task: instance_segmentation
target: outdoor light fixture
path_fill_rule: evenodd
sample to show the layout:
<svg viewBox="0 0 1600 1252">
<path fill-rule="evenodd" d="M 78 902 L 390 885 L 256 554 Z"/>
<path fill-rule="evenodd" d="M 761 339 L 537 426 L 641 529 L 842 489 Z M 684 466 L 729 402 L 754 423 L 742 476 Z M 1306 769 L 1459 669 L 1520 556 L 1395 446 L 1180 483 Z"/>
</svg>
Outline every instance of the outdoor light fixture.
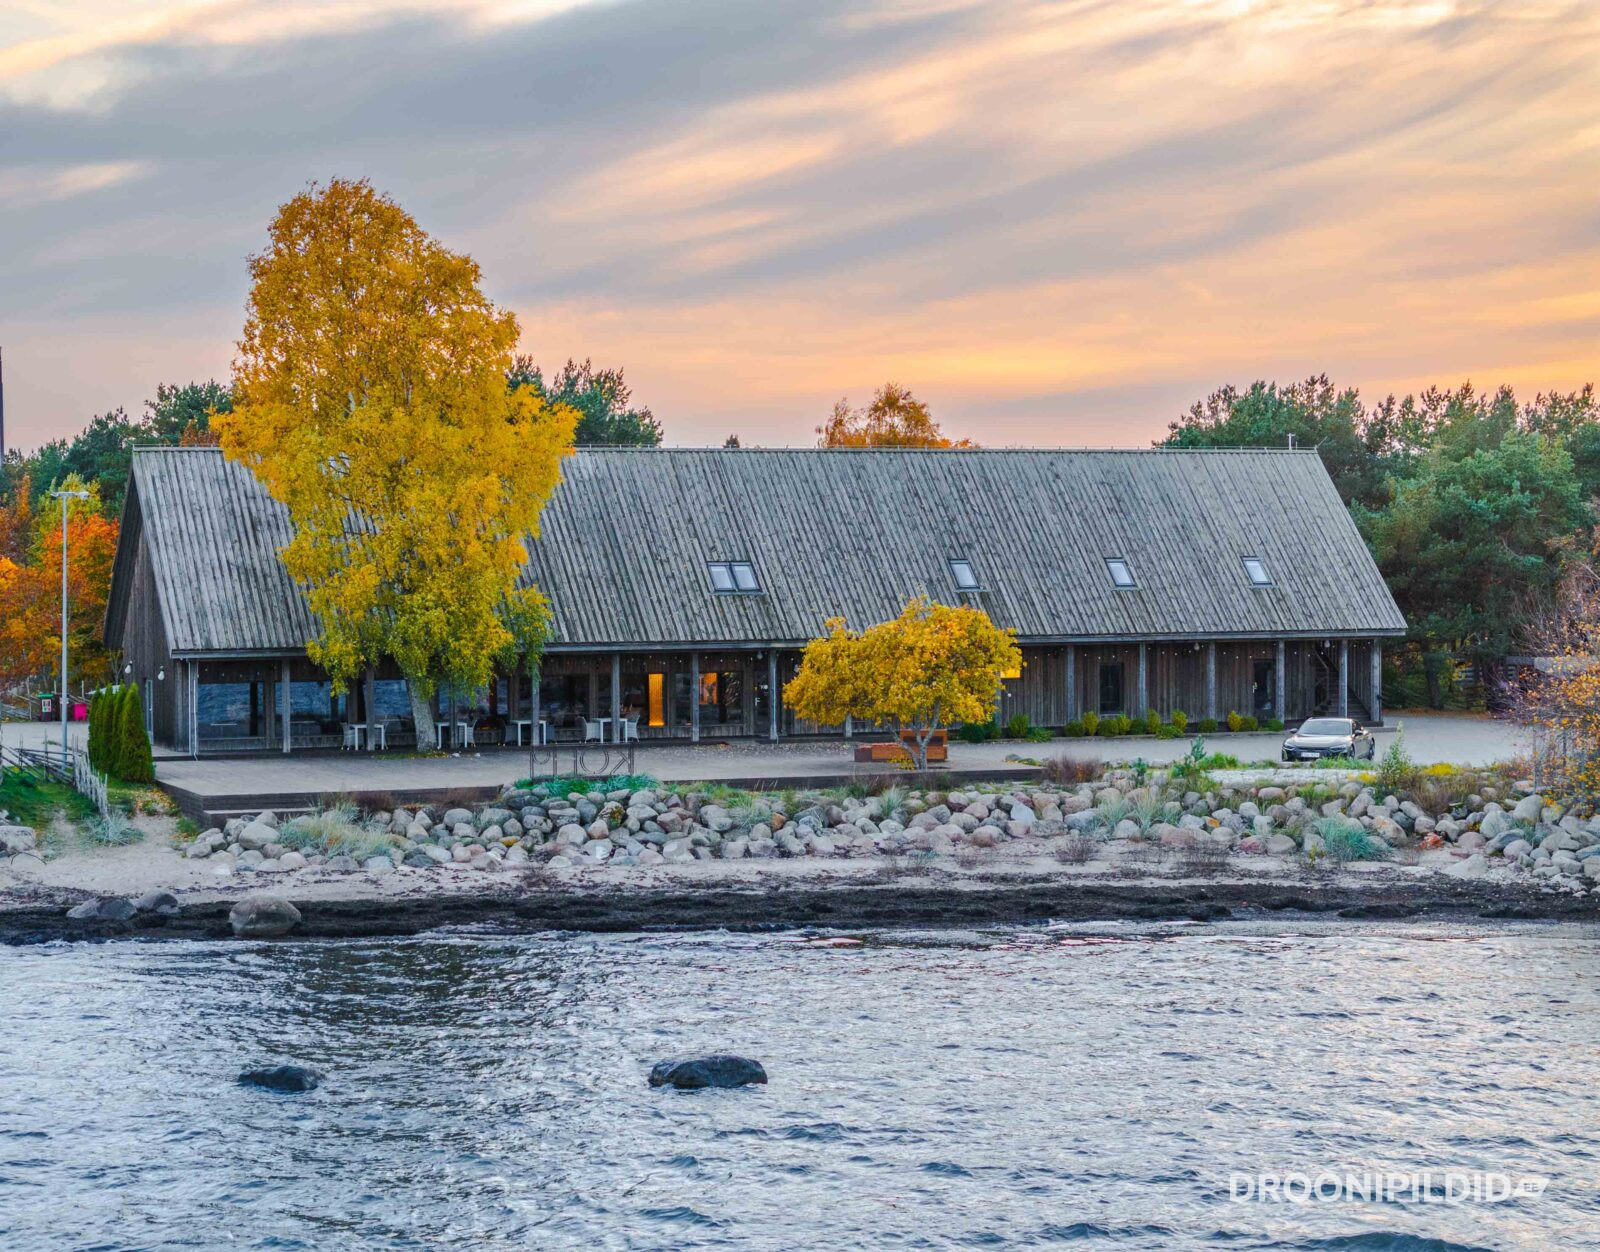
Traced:
<svg viewBox="0 0 1600 1252">
<path fill-rule="evenodd" d="M 157 678 L 158 681 L 164 681 L 165 674 L 163 666 L 162 668 L 158 669 Z"/>
</svg>

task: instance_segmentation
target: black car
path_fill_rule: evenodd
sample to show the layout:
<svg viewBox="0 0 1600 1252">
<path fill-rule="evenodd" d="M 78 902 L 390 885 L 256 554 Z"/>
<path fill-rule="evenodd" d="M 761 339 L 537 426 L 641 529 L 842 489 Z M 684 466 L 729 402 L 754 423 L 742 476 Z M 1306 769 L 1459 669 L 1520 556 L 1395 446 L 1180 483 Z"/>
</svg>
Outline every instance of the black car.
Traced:
<svg viewBox="0 0 1600 1252">
<path fill-rule="evenodd" d="M 1351 718 L 1309 718 L 1286 738 L 1282 746 L 1282 759 L 1287 762 L 1320 759 L 1324 757 L 1344 757 L 1372 759 L 1376 756 L 1374 736 Z"/>
</svg>

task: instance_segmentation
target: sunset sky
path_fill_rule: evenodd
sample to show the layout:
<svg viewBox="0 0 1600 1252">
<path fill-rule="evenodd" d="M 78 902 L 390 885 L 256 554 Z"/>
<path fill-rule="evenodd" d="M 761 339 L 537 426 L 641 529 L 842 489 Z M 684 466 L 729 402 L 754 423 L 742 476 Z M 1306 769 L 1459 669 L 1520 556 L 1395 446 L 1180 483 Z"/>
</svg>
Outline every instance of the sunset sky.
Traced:
<svg viewBox="0 0 1600 1252">
<path fill-rule="evenodd" d="M 245 256 L 260 246 L 273 208 L 315 178 L 368 176 L 445 242 L 478 258 L 490 295 L 520 315 L 524 350 L 551 366 L 571 355 L 621 367 L 676 443 L 805 443 L 840 394 L 861 401 L 890 378 L 926 398 L 948 432 L 992 445 L 1148 443 L 1188 404 L 1222 383 L 1326 373 L 1369 396 L 1464 380 L 1534 392 L 1600 381 L 1600 3 L 1313 0 L 878 0 L 641 0 L 608 4 L 525 0 L 223 0 L 0 0 L 0 330 L 9 442 L 26 446 L 79 429 L 96 411 L 139 408 L 158 382 L 226 376 L 245 298 Z"/>
</svg>

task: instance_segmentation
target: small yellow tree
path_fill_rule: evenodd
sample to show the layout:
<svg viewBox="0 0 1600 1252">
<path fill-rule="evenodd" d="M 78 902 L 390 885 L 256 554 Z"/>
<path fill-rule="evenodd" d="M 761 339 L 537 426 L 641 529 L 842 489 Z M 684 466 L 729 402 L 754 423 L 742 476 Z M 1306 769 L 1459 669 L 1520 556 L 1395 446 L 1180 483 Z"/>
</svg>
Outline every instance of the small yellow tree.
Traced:
<svg viewBox="0 0 1600 1252">
<path fill-rule="evenodd" d="M 944 435 L 932 416 L 926 403 L 917 399 L 908 388 L 890 381 L 877 392 L 868 406 L 862 409 L 852 409 L 847 398 L 841 398 L 824 424 L 818 427 L 819 446 L 829 448 L 967 448 L 976 446 L 967 440 L 953 441 Z"/>
<path fill-rule="evenodd" d="M 838 617 L 827 622 L 827 634 L 807 644 L 797 676 L 784 687 L 784 697 L 799 716 L 823 724 L 840 724 L 848 717 L 889 725 L 898 732 L 909 731 L 911 755 L 916 769 L 926 768 L 928 742 L 941 726 L 991 717 L 1004 675 L 1020 665 L 1020 653 L 1012 632 L 996 627 L 982 610 L 933 603 L 925 596 L 910 600 L 898 618 L 854 633 Z"/>
<path fill-rule="evenodd" d="M 540 512 L 559 481 L 560 460 L 572 445 L 576 414 L 567 406 L 546 404 L 533 388 L 508 389 L 506 379 L 519 333 L 514 315 L 493 305 L 480 290 L 477 263 L 433 240 L 407 212 L 365 183 L 336 179 L 284 203 L 271 224 L 267 249 L 249 260 L 253 283 L 234 371 L 234 410 L 211 419 L 225 453 L 249 466 L 288 510 L 295 534 L 280 556 L 304 588 L 322 630 L 309 651 L 341 687 L 382 657 L 393 657 L 409 681 L 419 743 L 432 739 L 431 697 L 439 681 L 475 688 L 487 682 L 495 660 L 538 645 L 548 616 L 538 589 L 517 586 L 528 537 L 536 534 Z"/>
</svg>

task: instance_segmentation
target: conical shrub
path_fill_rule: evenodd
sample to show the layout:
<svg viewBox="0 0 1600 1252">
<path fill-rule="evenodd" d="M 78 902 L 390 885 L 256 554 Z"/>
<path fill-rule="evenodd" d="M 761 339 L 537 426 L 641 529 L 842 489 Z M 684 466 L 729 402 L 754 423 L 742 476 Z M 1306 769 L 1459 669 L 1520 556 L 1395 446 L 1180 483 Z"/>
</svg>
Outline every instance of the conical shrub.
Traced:
<svg viewBox="0 0 1600 1252">
<path fill-rule="evenodd" d="M 117 775 L 125 781 L 147 783 L 154 781 L 153 761 L 150 743 L 145 729 L 142 703 L 137 683 L 126 685 L 119 698 L 120 710 L 118 721 L 120 727 Z"/>
</svg>

